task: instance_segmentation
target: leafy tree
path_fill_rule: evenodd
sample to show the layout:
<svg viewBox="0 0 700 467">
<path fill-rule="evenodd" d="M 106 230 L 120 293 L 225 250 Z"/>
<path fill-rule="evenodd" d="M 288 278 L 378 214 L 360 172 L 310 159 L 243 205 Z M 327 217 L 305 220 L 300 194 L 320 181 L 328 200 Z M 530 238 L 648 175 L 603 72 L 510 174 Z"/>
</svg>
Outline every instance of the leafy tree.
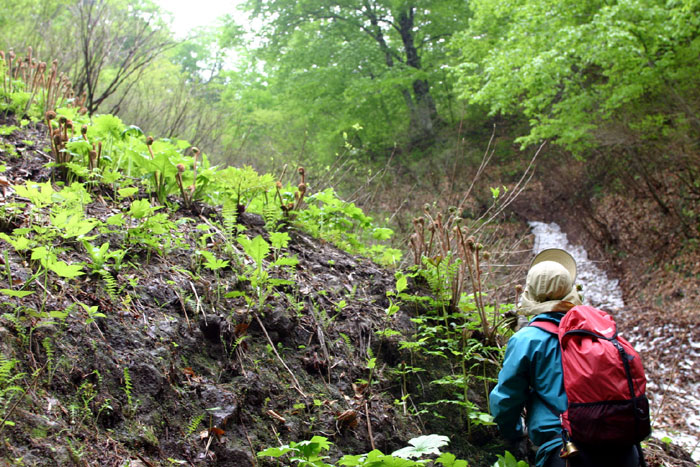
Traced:
<svg viewBox="0 0 700 467">
<path fill-rule="evenodd" d="M 453 45 L 461 51 L 462 64 L 456 67 L 461 95 L 472 102 L 486 104 L 493 113 L 511 114 L 521 112 L 530 119 L 531 133 L 519 140 L 526 145 L 551 137 L 573 151 L 580 151 L 595 144 L 596 130 L 604 123 L 625 115 L 629 129 L 649 131 L 658 136 L 666 127 L 690 125 L 700 130 L 697 112 L 699 102 L 694 91 L 699 84 L 700 20 L 697 0 L 678 1 L 644 0 L 611 1 L 595 0 L 550 2 L 546 0 L 520 0 L 514 3 L 495 0 L 473 0 L 474 17 L 469 28 L 454 38 Z M 658 103 L 667 100 L 668 104 L 658 108 Z"/>
<path fill-rule="evenodd" d="M 178 43 L 170 57 L 171 62 L 181 65 L 182 70 L 187 76 L 188 81 L 198 82 L 202 82 L 206 83 L 221 77 L 221 75 L 226 55 L 223 49 L 219 44 L 219 38 L 223 32 L 216 29 L 201 27 L 194 30 L 192 34 L 188 39 Z"/>
<path fill-rule="evenodd" d="M 655 201 L 663 212 L 677 219 L 688 237 L 698 236 L 700 187 L 696 181 L 700 175 L 700 160 L 695 142 L 700 135 L 700 96 L 697 92 L 700 83 L 700 2 L 696 0 L 623 0 L 615 1 L 593 0 L 576 1 L 520 0 L 511 3 L 494 0 L 473 0 L 473 18 L 468 29 L 454 38 L 452 44 L 461 54 L 462 63 L 455 69 L 462 98 L 487 106 L 492 114 L 523 115 L 530 121 L 530 133 L 517 139 L 525 146 L 550 138 L 581 158 L 597 158 L 589 170 L 594 177 L 611 180 L 626 191 L 642 193 Z"/>
<path fill-rule="evenodd" d="M 44 60 L 58 59 L 61 64 L 65 66 L 73 60 L 66 60 L 71 52 L 70 44 L 74 42 L 75 34 L 74 21 L 67 12 L 74 0 L 0 0 L 0 49 L 13 49 L 17 52 L 24 52 L 29 46 L 33 47 L 36 56 Z"/>
<path fill-rule="evenodd" d="M 441 0 L 421 1 L 361 0 L 328 1 L 324 0 L 248 0 L 247 7 L 253 15 L 264 20 L 262 46 L 258 53 L 265 62 L 273 86 L 278 85 L 285 90 L 285 99 L 312 113 L 309 117 L 325 126 L 333 124 L 337 134 L 359 122 L 366 128 L 382 123 L 382 127 L 398 130 L 403 123 L 396 119 L 405 118 L 410 124 L 410 130 L 415 140 L 432 136 L 440 119 L 432 82 L 443 82 L 447 80 L 441 67 L 444 63 L 446 39 L 455 31 L 464 28 L 467 17 L 466 2 Z"/>
</svg>

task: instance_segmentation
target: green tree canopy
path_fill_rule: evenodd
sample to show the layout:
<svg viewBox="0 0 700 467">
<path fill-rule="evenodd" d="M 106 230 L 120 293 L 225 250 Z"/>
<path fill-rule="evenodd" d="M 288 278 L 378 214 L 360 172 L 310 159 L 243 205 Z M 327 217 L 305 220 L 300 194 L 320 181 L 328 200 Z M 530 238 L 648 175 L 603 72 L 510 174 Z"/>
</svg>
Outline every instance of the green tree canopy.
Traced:
<svg viewBox="0 0 700 467">
<path fill-rule="evenodd" d="M 440 104 L 451 97 L 445 69 L 447 39 L 455 32 L 465 28 L 468 10 L 465 1 L 432 0 L 428 1 L 358 0 L 329 1 L 323 0 L 248 0 L 247 7 L 252 15 L 263 20 L 262 42 L 257 54 L 265 63 L 270 85 L 276 87 L 282 101 L 301 112 L 317 127 L 340 134 L 358 123 L 365 128 L 364 135 L 371 140 L 383 137 L 393 138 L 397 131 L 409 129 L 415 138 L 431 137 L 439 120 Z"/>
<path fill-rule="evenodd" d="M 527 145 L 550 137 L 573 151 L 581 151 L 595 143 L 607 143 L 598 131 L 604 122 L 617 122 L 644 138 L 655 137 L 672 128 L 699 127 L 697 115 L 700 102 L 696 90 L 700 82 L 699 2 L 695 0 L 625 0 L 615 1 L 593 0 L 576 1 L 522 0 L 503 2 L 499 0 L 474 0 L 471 4 L 474 16 L 469 28 L 454 39 L 453 45 L 460 50 L 463 63 L 456 68 L 461 95 L 472 102 L 486 105 L 492 113 L 512 114 L 522 112 L 530 121 L 531 133 L 519 139 Z"/>
<path fill-rule="evenodd" d="M 607 183 L 626 193 L 637 193 L 654 200 L 664 214 L 676 217 L 686 237 L 697 237 L 700 164 L 697 141 L 700 136 L 700 60 L 700 0 L 586 0 L 580 1 L 520 0 L 505 2 L 498 0 L 473 0 L 473 21 L 467 30 L 454 38 L 453 45 L 461 52 L 462 64 L 455 68 L 461 95 L 471 102 L 485 105 L 492 114 L 523 115 L 529 120 L 530 132 L 518 139 L 524 146 L 550 138 L 582 159 L 590 158 L 596 162 L 585 168 L 592 183 Z"/>
</svg>

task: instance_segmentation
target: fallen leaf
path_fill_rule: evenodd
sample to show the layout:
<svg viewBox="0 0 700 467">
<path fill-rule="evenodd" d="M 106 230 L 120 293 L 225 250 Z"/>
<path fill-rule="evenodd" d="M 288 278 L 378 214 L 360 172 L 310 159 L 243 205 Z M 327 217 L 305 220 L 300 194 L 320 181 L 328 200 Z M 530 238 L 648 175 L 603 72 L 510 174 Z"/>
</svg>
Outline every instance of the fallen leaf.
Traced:
<svg viewBox="0 0 700 467">
<path fill-rule="evenodd" d="M 217 436 L 217 438 L 219 438 L 223 435 L 225 434 L 225 430 L 222 429 L 217 427 L 213 427 L 209 429 L 210 434 L 213 434 Z"/>
<path fill-rule="evenodd" d="M 366 383 L 364 384 L 359 384 L 353 383 L 352 386 L 355 393 L 355 397 L 359 399 L 360 398 L 362 398 L 363 394 L 367 388 L 368 385 Z"/>
<path fill-rule="evenodd" d="M 249 323 L 241 323 L 237 325 L 236 325 L 234 329 L 234 333 L 236 337 L 239 337 L 245 334 L 249 326 Z"/>
<path fill-rule="evenodd" d="M 358 415 L 356 411 L 351 409 L 348 409 L 337 416 L 337 421 L 352 428 L 358 425 Z"/>
</svg>

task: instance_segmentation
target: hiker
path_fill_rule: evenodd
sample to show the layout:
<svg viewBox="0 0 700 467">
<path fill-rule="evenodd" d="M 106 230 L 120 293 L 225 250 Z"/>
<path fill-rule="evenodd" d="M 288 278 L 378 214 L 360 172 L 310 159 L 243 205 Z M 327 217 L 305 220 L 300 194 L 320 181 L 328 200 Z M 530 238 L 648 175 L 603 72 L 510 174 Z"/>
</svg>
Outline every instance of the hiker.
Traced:
<svg viewBox="0 0 700 467">
<path fill-rule="evenodd" d="M 526 326 L 511 337 L 507 345 L 503 367 L 499 374 L 498 383 L 490 394 L 490 408 L 509 451 L 520 458 L 527 457 L 527 435 L 537 448 L 535 462 L 537 467 L 591 466 L 637 467 L 640 461 L 635 446 L 624 446 L 613 450 L 599 446 L 594 449 L 576 444 L 577 454 L 565 459 L 559 456 L 563 448 L 562 426 L 558 415 L 567 410 L 567 397 L 564 387 L 560 344 L 557 336 L 535 326 Z M 559 249 L 549 249 L 538 254 L 533 261 L 527 275 L 526 285 L 520 301 L 520 313 L 529 318 L 531 322 L 538 320 L 549 321 L 558 324 L 569 309 L 582 304 L 574 283 L 576 276 L 576 262 L 568 253 Z M 522 425 L 522 409 L 526 409 L 525 419 L 526 429 Z"/>
</svg>

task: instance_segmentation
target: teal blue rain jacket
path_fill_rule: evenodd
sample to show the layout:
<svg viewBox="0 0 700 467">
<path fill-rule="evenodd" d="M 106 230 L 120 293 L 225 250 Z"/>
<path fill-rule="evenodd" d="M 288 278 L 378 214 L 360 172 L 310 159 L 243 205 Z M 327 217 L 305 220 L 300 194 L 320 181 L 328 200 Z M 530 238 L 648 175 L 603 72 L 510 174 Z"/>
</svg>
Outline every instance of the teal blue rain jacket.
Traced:
<svg viewBox="0 0 700 467">
<path fill-rule="evenodd" d="M 560 420 L 546 406 L 535 393 L 539 395 L 562 413 L 567 409 L 567 398 L 564 390 L 560 348 L 557 337 L 538 328 L 530 326 L 522 329 L 512 336 L 507 345 L 503 367 L 499 374 L 497 385 L 490 394 L 490 409 L 503 437 L 508 440 L 522 437 L 521 414 L 525 406 L 527 413 L 526 422 L 530 439 L 539 448 L 536 458 L 536 465 L 540 467 L 544 465 L 550 454 L 556 451 L 557 455 L 562 445 Z M 545 313 L 537 316 L 532 320 L 546 320 L 559 323 L 564 313 Z"/>
</svg>

